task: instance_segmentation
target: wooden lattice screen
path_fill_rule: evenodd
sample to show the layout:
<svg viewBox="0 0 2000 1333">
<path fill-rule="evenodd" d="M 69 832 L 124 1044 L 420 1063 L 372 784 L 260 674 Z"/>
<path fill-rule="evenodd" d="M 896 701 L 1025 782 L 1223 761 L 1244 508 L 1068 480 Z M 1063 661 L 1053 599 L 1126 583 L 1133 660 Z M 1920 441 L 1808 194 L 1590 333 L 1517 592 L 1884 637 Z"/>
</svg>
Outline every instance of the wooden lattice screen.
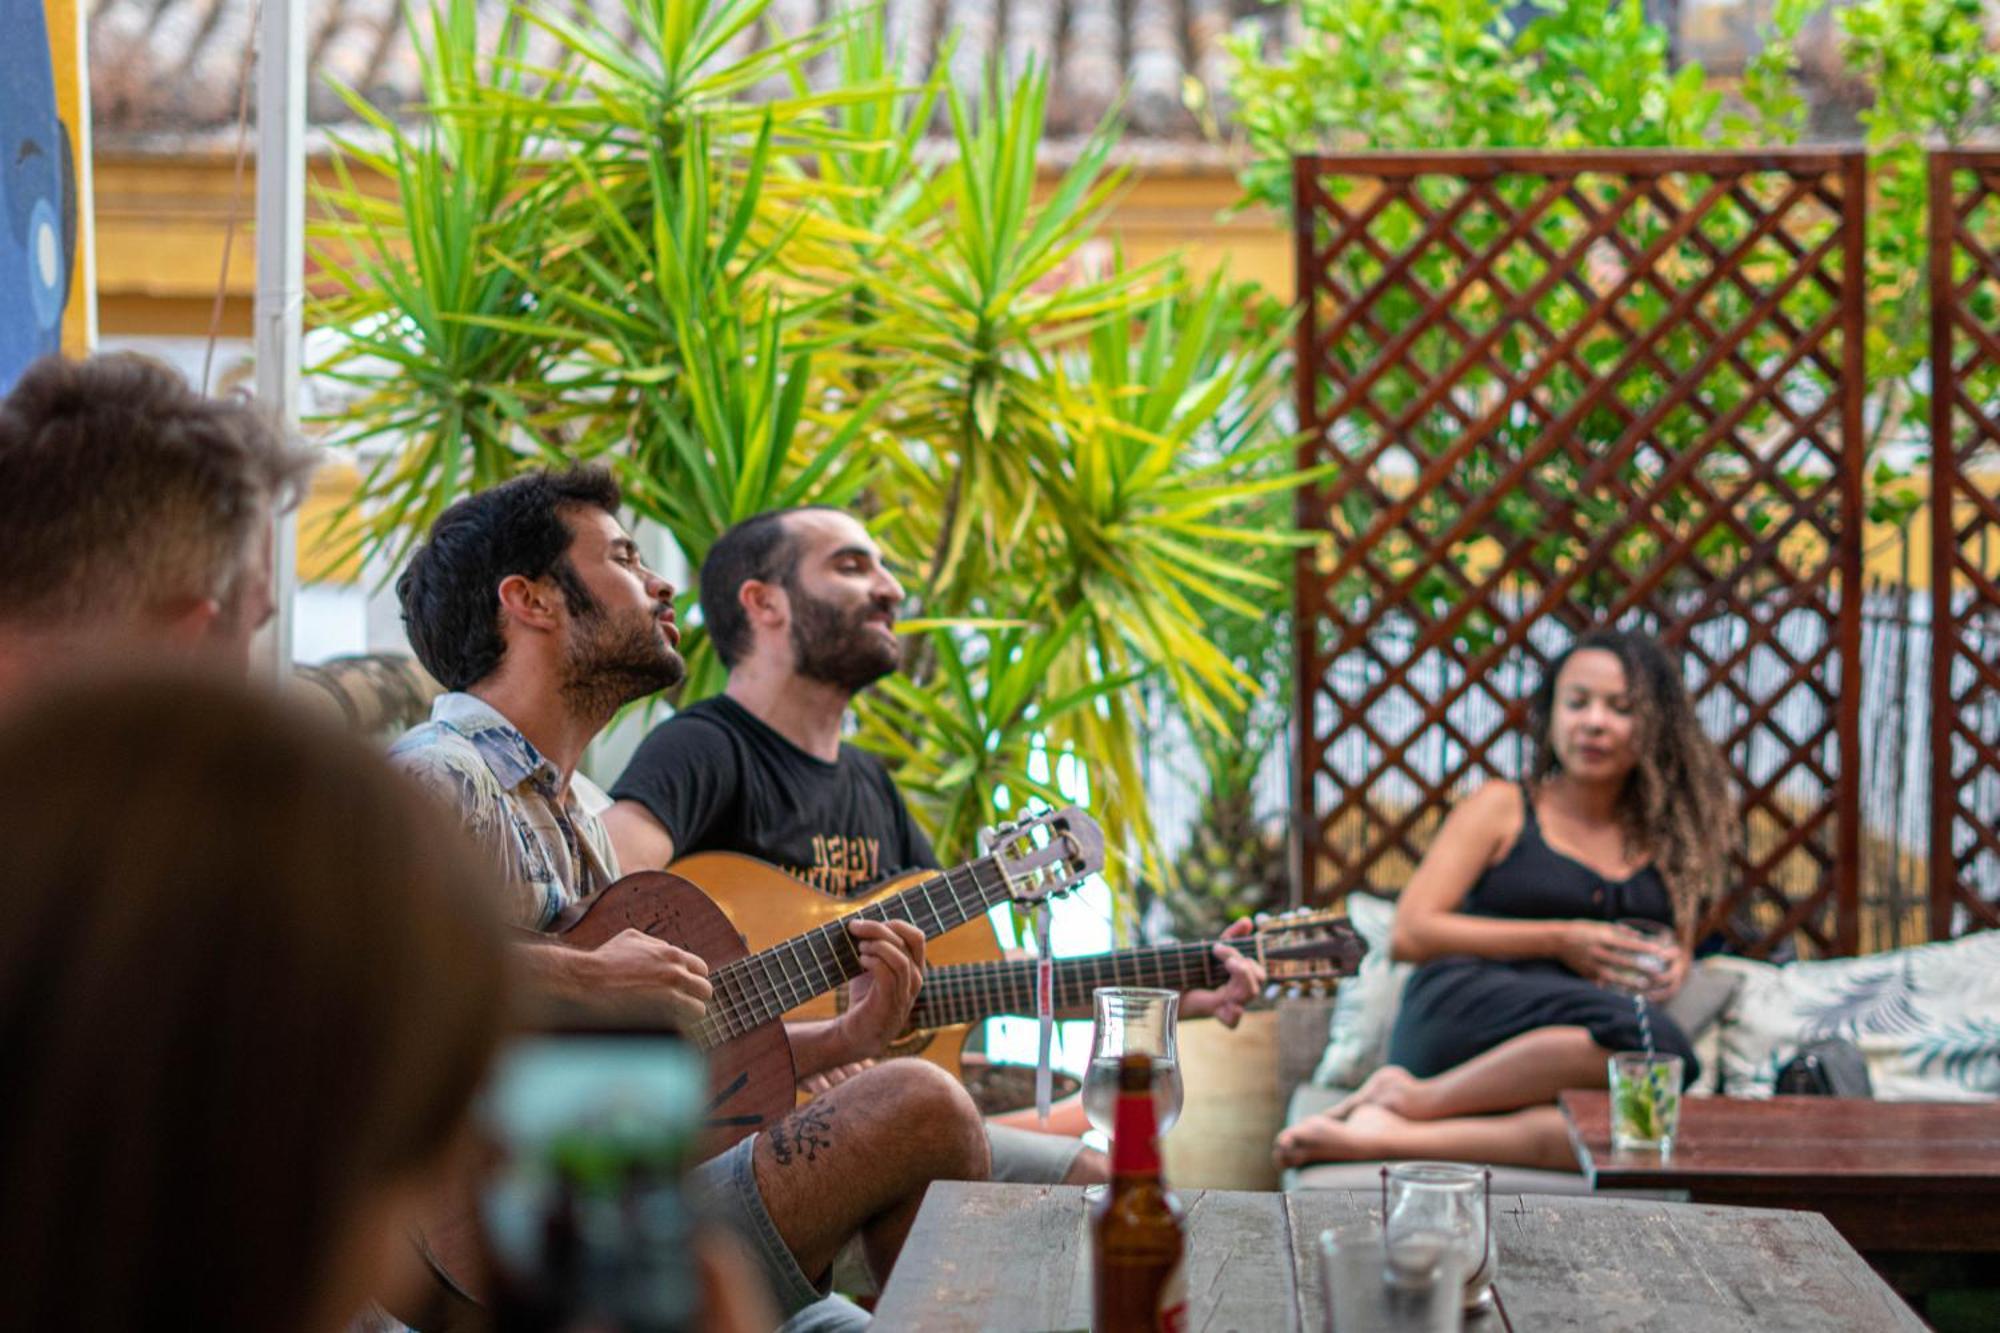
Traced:
<svg viewBox="0 0 2000 1333">
<path fill-rule="evenodd" d="M 1746 822 L 1736 878 L 1710 920 L 1757 953 L 1794 934 L 1809 953 L 1853 953 L 1857 942 L 1858 706 L 1859 619 L 1864 168 L 1859 153 L 1436 154 L 1302 158 L 1296 168 L 1301 461 L 1335 468 L 1300 498 L 1300 522 L 1330 538 L 1300 561 L 1297 594 L 1296 856 L 1306 897 L 1319 902 L 1360 886 L 1400 888 L 1446 807 L 1485 775 L 1518 776 L 1527 694 L 1549 661 L 1584 627 L 1608 622 L 1651 629 L 1679 654 L 1704 720 L 1735 768 Z"/>
<path fill-rule="evenodd" d="M 1930 164 L 1933 494 L 1932 786 L 1930 934 L 1936 940 L 1966 929 L 2000 927 L 2000 585 L 1995 581 L 2000 526 L 2000 152 L 1957 151 L 1934 154 Z"/>
</svg>

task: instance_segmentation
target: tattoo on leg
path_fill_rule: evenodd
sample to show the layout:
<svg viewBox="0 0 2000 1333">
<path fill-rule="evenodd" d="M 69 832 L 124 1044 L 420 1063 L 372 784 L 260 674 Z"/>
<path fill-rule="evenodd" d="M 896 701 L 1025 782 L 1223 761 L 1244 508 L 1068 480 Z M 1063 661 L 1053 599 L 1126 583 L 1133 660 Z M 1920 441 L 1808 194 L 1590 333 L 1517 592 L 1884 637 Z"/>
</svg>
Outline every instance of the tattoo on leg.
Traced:
<svg viewBox="0 0 2000 1333">
<path fill-rule="evenodd" d="M 774 1158 L 779 1165 L 788 1166 L 795 1160 L 814 1161 L 821 1150 L 829 1149 L 832 1144 L 830 1125 L 832 1108 L 822 1102 L 813 1102 L 802 1108 L 770 1130 L 768 1134 Z"/>
</svg>

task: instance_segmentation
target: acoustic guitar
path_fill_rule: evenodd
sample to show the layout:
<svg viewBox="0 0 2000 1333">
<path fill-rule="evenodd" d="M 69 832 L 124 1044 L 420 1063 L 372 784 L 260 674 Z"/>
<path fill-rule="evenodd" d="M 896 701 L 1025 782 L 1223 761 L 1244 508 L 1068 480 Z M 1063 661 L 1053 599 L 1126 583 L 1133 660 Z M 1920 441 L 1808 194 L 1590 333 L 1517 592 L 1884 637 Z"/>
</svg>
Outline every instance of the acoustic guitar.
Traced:
<svg viewBox="0 0 2000 1333">
<path fill-rule="evenodd" d="M 926 945 L 926 976 L 912 1012 L 912 1031 L 892 1045 L 889 1055 L 917 1055 L 963 1077 L 964 1046 L 973 1024 L 998 1015 L 1035 1013 L 1035 961 L 1005 959 L 989 920 L 982 915 Z M 863 897 L 835 898 L 761 861 L 734 853 L 699 853 L 672 863 L 673 872 L 700 886 L 753 947 L 789 937 L 803 926 L 895 897 L 927 871 L 896 877 Z M 1145 986 L 1184 991 L 1223 985 L 1228 974 L 1213 954 L 1214 940 L 1130 949 L 1056 961 L 1052 972 L 1056 1012 L 1088 1017 L 1092 990 L 1101 986 Z M 1273 985 L 1300 992 L 1355 973 L 1367 946 L 1342 916 L 1304 911 L 1267 919 L 1253 934 L 1225 941 L 1263 965 Z M 793 1020 L 832 1018 L 840 1011 L 839 995 L 819 994 L 786 1015 Z"/>
<path fill-rule="evenodd" d="M 708 1054 L 711 1096 L 701 1157 L 711 1156 L 788 1114 L 795 1106 L 796 1072 L 782 1017 L 861 974 L 860 952 L 846 925 L 853 919 L 909 921 L 933 939 L 974 921 L 1001 903 L 1031 904 L 1068 889 L 1103 866 L 1102 833 L 1088 815 L 1073 807 L 1001 826 L 991 838 L 989 855 L 950 870 L 908 877 L 896 890 L 824 915 L 818 923 L 754 951 L 698 884 L 675 872 L 635 872 L 600 892 L 582 917 L 552 938 L 588 950 L 631 928 L 695 953 L 707 962 L 713 993 L 703 1019 L 685 1035 Z M 471 1180 L 456 1182 L 418 1238 L 425 1257 L 447 1291 L 476 1302 L 486 1286 Z"/>
</svg>

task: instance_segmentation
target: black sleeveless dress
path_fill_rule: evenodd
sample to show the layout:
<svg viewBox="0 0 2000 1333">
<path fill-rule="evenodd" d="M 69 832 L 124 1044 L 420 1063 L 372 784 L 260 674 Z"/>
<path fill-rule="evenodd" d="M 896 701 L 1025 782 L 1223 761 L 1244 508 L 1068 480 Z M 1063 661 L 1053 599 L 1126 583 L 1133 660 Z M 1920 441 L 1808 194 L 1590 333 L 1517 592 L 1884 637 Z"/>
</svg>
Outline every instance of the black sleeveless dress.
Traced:
<svg viewBox="0 0 2000 1333">
<path fill-rule="evenodd" d="M 1440 1073 L 1523 1033 L 1549 1026 L 1582 1026 L 1608 1052 L 1642 1049 L 1640 1026 L 1631 998 L 1602 988 L 1553 959 L 1502 961 L 1460 955 L 1435 959 L 1418 968 L 1407 985 L 1391 1037 L 1388 1059 L 1422 1078 Z M 1547 845 L 1530 801 L 1523 794 L 1526 813 L 1522 831 L 1507 855 L 1480 875 L 1458 910 L 1466 914 L 1519 920 L 1644 918 L 1672 924 L 1671 900 L 1661 875 L 1650 863 L 1625 880 L 1611 880 Z M 1691 1082 L 1699 1068 L 1687 1036 L 1657 1005 L 1647 1004 L 1656 1051 L 1683 1057 Z"/>
</svg>

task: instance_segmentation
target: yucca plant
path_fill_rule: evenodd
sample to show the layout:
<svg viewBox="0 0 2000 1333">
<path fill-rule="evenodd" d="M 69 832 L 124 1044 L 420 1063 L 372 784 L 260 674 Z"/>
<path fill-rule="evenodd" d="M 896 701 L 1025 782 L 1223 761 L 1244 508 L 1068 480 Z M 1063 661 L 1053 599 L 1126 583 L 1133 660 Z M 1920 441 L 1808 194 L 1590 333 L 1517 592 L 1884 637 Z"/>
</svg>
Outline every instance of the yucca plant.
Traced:
<svg viewBox="0 0 2000 1333">
<path fill-rule="evenodd" d="M 929 632 L 950 641 L 933 659 L 938 664 L 934 680 L 923 687 L 904 677 L 889 677 L 869 699 L 860 742 L 895 765 L 898 781 L 939 845 L 968 850 L 998 811 L 1019 810 L 1036 800 L 1053 806 L 1068 803 L 1056 770 L 1065 753 L 1049 743 L 1050 728 L 1070 715 L 1113 698 L 1136 682 L 1138 674 L 1100 677 L 1068 692 L 1054 693 L 1048 687 L 1050 669 L 1078 638 L 1086 615 L 1080 606 L 1056 623 L 935 627 Z"/>
<path fill-rule="evenodd" d="M 365 450 L 367 469 L 354 509 L 334 529 L 394 557 L 457 495 L 504 480 L 535 454 L 542 436 L 514 385 L 546 378 L 557 347 L 538 334 L 491 321 L 522 313 L 527 292 L 505 257 L 540 253 L 549 235 L 551 183 L 523 169 L 542 141 L 543 111 L 508 57 L 522 42 L 520 22 L 509 18 L 488 56 L 482 57 L 471 4 L 458 3 L 429 13 L 429 32 L 418 36 L 426 96 L 443 106 L 488 93 L 508 109 L 475 117 L 435 116 L 406 129 L 346 88 L 337 88 L 373 138 L 335 137 L 335 186 L 318 193 L 325 219 L 316 225 L 313 250 L 319 291 L 313 321 L 339 333 L 336 349 L 313 372 L 358 391 L 359 397 L 331 423 L 334 444 L 395 446 Z"/>
<path fill-rule="evenodd" d="M 1160 678 L 1197 737 L 1223 731 L 1264 685 L 1218 645 L 1209 622 L 1218 616 L 1265 624 L 1290 596 L 1277 561 L 1302 541 L 1261 499 L 1289 496 L 1300 480 L 1291 463 L 1295 442 L 1273 425 L 1283 381 L 1271 372 L 1282 352 L 1287 321 L 1264 309 L 1264 326 L 1245 328 L 1244 314 L 1265 298 L 1218 275 L 1192 286 L 1178 273 L 1172 291 L 1128 319 L 1100 324 L 1082 354 L 1059 363 L 1053 386 L 1061 411 L 1048 453 L 1035 468 L 1046 526 L 1034 534 L 1030 562 L 1048 569 L 1058 606 L 1086 612 L 1085 634 L 1051 669 L 1051 689 L 1071 690 L 1099 673 L 1143 673 Z M 1094 760 L 1095 782 L 1126 844 L 1140 852 L 1153 879 L 1170 878 L 1157 856 L 1139 766 L 1142 710 L 1136 690 L 1121 696 L 1118 708 L 1074 712 L 1050 725 L 1056 742 Z"/>
<path fill-rule="evenodd" d="M 856 508 L 878 533 L 912 591 L 910 668 L 859 701 L 861 742 L 888 758 L 943 857 L 963 858 L 1000 809 L 1081 794 L 1064 776 L 1077 764 L 1115 849 L 1158 867 L 1140 777 L 1139 686 L 1159 680 L 1199 730 L 1223 727 L 1261 683 L 1203 630 L 1208 617 L 1268 618 L 1284 591 L 1254 554 L 1290 549 L 1287 526 L 1233 519 L 1294 485 L 1273 372 L 1284 331 L 1243 288 L 1193 280 L 1174 262 L 1129 268 L 1098 237 L 1119 183 L 1107 123 L 1056 181 L 1037 184 L 1048 80 L 1032 68 L 1010 83 L 994 71 L 972 95 L 947 86 L 945 66 L 918 85 L 897 82 L 879 6 L 801 33 L 768 33 L 767 0 L 618 0 L 635 41 L 589 7 L 522 12 L 482 55 L 467 0 L 446 0 L 420 46 L 432 104 L 420 129 L 377 121 L 382 147 L 353 147 L 318 248 L 339 291 L 314 313 L 341 341 L 331 363 L 365 394 L 335 433 L 385 453 L 358 501 L 370 540 L 395 549 L 458 491 L 554 456 L 601 458 L 616 470 L 634 507 L 698 562 L 728 523 L 773 507 L 817 501 Z M 695 632 L 683 703 L 720 687 L 721 675 Z M 919 150 L 940 113 L 957 153 L 940 163 Z M 527 62 L 526 24 L 557 54 Z M 814 89 L 806 69 L 836 69 L 838 86 Z M 445 355 L 418 377 L 433 342 Z"/>
<path fill-rule="evenodd" d="M 1208 641 L 1253 683 L 1232 700 L 1218 699 L 1219 725 L 1191 729 L 1187 770 L 1181 773 L 1201 795 L 1188 840 L 1161 878 L 1151 881 L 1179 939 L 1214 936 L 1235 919 L 1285 907 L 1289 898 L 1289 851 L 1283 814 L 1259 804 L 1259 782 L 1270 764 L 1283 761 L 1283 739 L 1291 723 L 1293 676 L 1292 618 L 1289 607 L 1252 620 L 1212 604 L 1202 612 Z M 1237 514 L 1245 524 L 1281 527 L 1287 520 L 1291 496 L 1271 491 Z M 1272 548 L 1245 553 L 1250 566 L 1273 580 L 1282 580 L 1292 559 L 1288 551 Z"/>
<path fill-rule="evenodd" d="M 1009 87 L 991 70 L 977 97 L 951 88 L 947 104 L 957 156 L 925 186 L 935 225 L 916 236 L 900 236 L 878 294 L 886 315 L 866 328 L 875 354 L 906 357 L 915 370 L 899 397 L 892 430 L 925 446 L 891 459 L 904 519 L 893 536 L 927 614 L 956 614 L 979 610 L 981 592 L 1014 558 L 1016 545 L 1035 520 L 1037 484 L 1030 461 L 1046 456 L 1062 410 L 1052 394 L 1056 360 L 1102 323 L 1123 320 L 1167 289 L 1164 266 L 1091 276 L 1076 261 L 1102 224 L 1122 174 L 1108 167 L 1116 127 L 1102 126 L 1041 201 L 1035 198 L 1037 153 L 1045 124 L 1048 85 L 1045 73 L 1031 66 Z"/>
</svg>

